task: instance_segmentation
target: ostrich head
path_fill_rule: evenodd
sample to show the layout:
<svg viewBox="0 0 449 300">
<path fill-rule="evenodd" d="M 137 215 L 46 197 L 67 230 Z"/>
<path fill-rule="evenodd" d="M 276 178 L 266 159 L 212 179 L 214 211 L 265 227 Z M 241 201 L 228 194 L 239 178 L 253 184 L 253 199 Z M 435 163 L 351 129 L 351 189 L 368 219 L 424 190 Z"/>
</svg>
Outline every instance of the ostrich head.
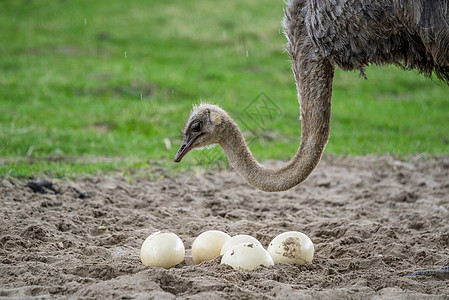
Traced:
<svg viewBox="0 0 449 300">
<path fill-rule="evenodd" d="M 185 155 L 193 149 L 220 143 L 224 127 L 225 118 L 227 115 L 222 109 L 217 106 L 208 104 L 202 104 L 194 107 L 186 124 L 183 135 L 184 136 L 184 140 L 177 153 L 174 158 L 174 162 L 180 162 Z"/>
</svg>

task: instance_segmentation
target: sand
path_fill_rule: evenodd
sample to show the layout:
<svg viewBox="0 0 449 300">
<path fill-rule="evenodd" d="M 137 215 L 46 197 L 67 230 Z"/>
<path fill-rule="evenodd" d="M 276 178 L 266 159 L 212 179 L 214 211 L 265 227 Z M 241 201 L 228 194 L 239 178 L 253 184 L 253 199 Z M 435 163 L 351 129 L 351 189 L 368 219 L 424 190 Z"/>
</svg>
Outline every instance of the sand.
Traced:
<svg viewBox="0 0 449 300">
<path fill-rule="evenodd" d="M 440 157 L 427 160 L 417 157 L 402 162 L 390 156 L 342 157 L 326 156 L 306 182 L 289 191 L 278 193 L 259 192 L 245 184 L 232 170 L 196 172 L 170 175 L 161 169 L 152 169 L 149 176 L 122 177 L 109 174 L 75 179 L 39 178 L 33 181 L 12 178 L 0 180 L 0 297 L 10 298 L 157 299 L 449 299 L 449 281 L 446 276 L 407 276 L 416 270 L 437 269 L 449 265 L 449 157 Z M 220 265 L 220 258 L 196 265 L 192 262 L 190 248 L 195 237 L 205 230 L 222 230 L 231 235 L 242 234 L 253 235 L 266 247 L 277 234 L 292 230 L 301 231 L 311 238 L 315 246 L 315 256 L 312 264 L 303 266 L 279 264 L 269 268 L 261 267 L 249 272 L 236 271 L 225 265 Z M 140 247 L 146 236 L 158 230 L 167 230 L 176 233 L 183 241 L 187 250 L 184 262 L 170 269 L 148 268 L 140 263 Z"/>
</svg>

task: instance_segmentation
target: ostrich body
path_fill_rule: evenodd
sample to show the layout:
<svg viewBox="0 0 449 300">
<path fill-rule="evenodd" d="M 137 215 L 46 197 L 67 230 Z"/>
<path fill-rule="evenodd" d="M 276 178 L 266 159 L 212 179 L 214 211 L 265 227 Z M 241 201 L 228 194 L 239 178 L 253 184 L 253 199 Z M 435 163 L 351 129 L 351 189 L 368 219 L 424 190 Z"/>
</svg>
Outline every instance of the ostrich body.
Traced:
<svg viewBox="0 0 449 300">
<path fill-rule="evenodd" d="M 184 141 L 175 157 L 175 162 L 179 162 L 192 149 L 218 143 L 223 149 L 235 170 L 252 186 L 261 190 L 270 192 L 287 190 L 305 180 L 319 162 L 329 137 L 330 125 L 332 85 L 335 67 L 339 67 L 345 70 L 359 70 L 364 77 L 364 68 L 370 64 L 395 64 L 407 69 L 417 69 L 426 76 L 435 75 L 449 85 L 449 0 L 379 0 L 375 1 L 361 0 L 290 0 L 285 10 L 284 29 L 288 42 L 286 48 L 291 58 L 293 72 L 296 82 L 301 119 L 301 140 L 297 153 L 288 163 L 277 169 L 268 168 L 257 162 L 248 148 L 241 132 L 236 124 L 224 110 L 214 105 L 203 104 L 193 109 L 184 131 Z"/>
</svg>

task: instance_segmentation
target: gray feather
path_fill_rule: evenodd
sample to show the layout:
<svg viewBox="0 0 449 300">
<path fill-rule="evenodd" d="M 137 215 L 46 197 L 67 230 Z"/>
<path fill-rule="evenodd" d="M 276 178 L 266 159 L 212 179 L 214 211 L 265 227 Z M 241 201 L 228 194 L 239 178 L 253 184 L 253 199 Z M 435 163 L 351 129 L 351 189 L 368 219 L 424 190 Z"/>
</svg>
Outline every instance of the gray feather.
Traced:
<svg viewBox="0 0 449 300">
<path fill-rule="evenodd" d="M 288 40 L 287 49 L 292 58 L 298 50 L 298 46 L 304 38 L 308 38 L 319 51 L 323 57 L 328 59 L 333 65 L 345 70 L 359 70 L 364 76 L 364 69 L 370 64 L 382 65 L 389 64 L 394 64 L 407 69 L 416 69 L 429 78 L 433 74 L 449 85 L 449 0 L 377 0 L 373 1 L 363 0 L 290 0 L 285 11 L 284 30 Z M 304 28 L 306 29 L 307 37 L 301 36 Z"/>
</svg>

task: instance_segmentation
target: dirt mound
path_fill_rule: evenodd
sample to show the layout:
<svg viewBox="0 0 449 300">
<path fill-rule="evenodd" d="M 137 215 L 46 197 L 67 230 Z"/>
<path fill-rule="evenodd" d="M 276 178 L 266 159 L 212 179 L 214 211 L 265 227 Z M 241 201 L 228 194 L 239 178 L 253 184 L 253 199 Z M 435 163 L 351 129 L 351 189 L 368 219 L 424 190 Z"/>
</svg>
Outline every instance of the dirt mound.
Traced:
<svg viewBox="0 0 449 300">
<path fill-rule="evenodd" d="M 247 186 L 233 171 L 168 175 L 162 171 L 153 172 L 153 179 L 138 178 L 128 181 L 122 178 L 103 176 L 83 178 L 74 181 L 50 179 L 30 181 L 4 179 L 0 184 L 0 297 L 49 298 L 70 296 L 95 299 L 114 298 L 133 299 L 216 298 L 239 299 L 305 298 L 444 299 L 449 298 L 449 281 L 443 276 L 407 276 L 417 270 L 438 269 L 449 264 L 449 157 L 442 157 L 427 161 L 418 159 L 405 162 L 388 157 L 325 157 L 307 181 L 293 189 L 282 193 L 264 193 Z M 219 264 L 220 258 L 194 266 L 189 251 L 195 236 L 209 229 L 221 230 L 231 234 L 251 234 L 265 246 L 280 232 L 295 230 L 306 233 L 315 244 L 315 257 L 312 265 L 300 266 L 280 264 L 270 268 L 261 267 L 249 272 L 240 272 Z M 157 230 L 170 230 L 182 238 L 187 250 L 186 261 L 169 270 L 143 267 L 139 257 L 141 244 L 147 236 Z"/>
</svg>

